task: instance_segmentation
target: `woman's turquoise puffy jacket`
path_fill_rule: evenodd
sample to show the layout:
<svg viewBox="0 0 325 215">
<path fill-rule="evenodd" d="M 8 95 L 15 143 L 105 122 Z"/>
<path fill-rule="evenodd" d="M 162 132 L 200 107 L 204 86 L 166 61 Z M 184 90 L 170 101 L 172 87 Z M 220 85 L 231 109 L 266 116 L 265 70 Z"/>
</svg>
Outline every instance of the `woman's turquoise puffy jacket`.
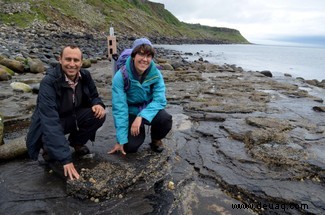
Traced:
<svg viewBox="0 0 325 215">
<path fill-rule="evenodd" d="M 134 77 L 131 70 L 131 63 L 132 59 L 133 58 L 129 57 L 126 62 L 126 68 L 130 81 L 129 88 L 125 93 L 124 86 L 124 82 L 122 73 L 120 68 L 114 76 L 112 82 L 112 108 L 114 123 L 116 130 L 116 139 L 119 144 L 123 144 L 128 143 L 129 114 L 140 116 L 150 122 L 155 117 L 159 110 L 164 109 L 167 103 L 165 93 L 165 86 L 162 74 L 161 73 L 152 60 L 149 69 L 150 69 L 142 84 L 137 80 Z M 150 102 L 145 108 L 141 110 L 137 105 L 147 103 Z"/>
</svg>

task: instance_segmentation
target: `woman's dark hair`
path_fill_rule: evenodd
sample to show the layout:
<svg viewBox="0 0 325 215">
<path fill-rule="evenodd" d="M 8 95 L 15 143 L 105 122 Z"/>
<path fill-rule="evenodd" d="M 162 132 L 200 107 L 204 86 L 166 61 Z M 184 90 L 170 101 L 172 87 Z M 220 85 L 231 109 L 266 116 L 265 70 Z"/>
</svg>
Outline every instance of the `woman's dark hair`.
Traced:
<svg viewBox="0 0 325 215">
<path fill-rule="evenodd" d="M 148 55 L 149 55 L 153 56 L 151 57 L 154 58 L 155 51 L 153 47 L 147 44 L 143 44 L 139 46 L 138 46 L 135 48 L 133 50 L 131 54 L 131 57 L 134 58 L 136 54 L 141 53 Z"/>
</svg>

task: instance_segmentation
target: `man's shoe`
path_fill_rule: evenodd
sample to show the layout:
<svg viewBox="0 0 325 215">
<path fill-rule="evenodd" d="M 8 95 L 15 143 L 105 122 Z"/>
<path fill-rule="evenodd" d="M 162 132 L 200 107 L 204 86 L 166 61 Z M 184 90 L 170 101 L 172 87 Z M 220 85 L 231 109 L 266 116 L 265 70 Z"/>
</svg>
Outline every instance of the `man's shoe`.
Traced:
<svg viewBox="0 0 325 215">
<path fill-rule="evenodd" d="M 90 154 L 90 151 L 86 145 L 74 145 L 73 148 L 75 149 L 75 153 L 80 156 L 84 156 L 85 155 Z"/>
<path fill-rule="evenodd" d="M 150 146 L 152 151 L 159 153 L 161 153 L 164 149 L 163 144 L 161 140 L 151 140 L 153 141 L 149 144 Z"/>
</svg>

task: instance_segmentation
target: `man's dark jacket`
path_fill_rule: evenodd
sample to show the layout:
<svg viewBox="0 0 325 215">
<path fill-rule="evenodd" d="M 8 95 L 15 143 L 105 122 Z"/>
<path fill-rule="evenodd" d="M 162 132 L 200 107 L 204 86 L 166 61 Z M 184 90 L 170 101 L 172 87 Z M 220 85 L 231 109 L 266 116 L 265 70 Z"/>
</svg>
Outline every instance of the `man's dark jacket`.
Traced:
<svg viewBox="0 0 325 215">
<path fill-rule="evenodd" d="M 59 64 L 54 68 L 49 70 L 41 82 L 40 85 L 36 108 L 33 114 L 31 123 L 27 137 L 26 144 L 29 155 L 33 160 L 37 160 L 39 152 L 42 146 L 42 134 L 44 134 L 43 139 L 46 144 L 50 157 L 64 164 L 70 163 L 72 160 L 68 141 L 65 136 L 63 128 L 60 123 L 60 106 L 65 105 L 61 103 L 62 94 L 71 89 L 68 89 L 67 84 L 65 80 L 65 76 L 60 64 Z M 94 82 L 88 70 L 81 69 L 80 73 L 81 75 L 81 81 L 82 91 L 82 107 L 92 107 L 93 105 L 100 104 L 105 108 L 105 106 L 98 94 L 98 92 Z"/>
</svg>

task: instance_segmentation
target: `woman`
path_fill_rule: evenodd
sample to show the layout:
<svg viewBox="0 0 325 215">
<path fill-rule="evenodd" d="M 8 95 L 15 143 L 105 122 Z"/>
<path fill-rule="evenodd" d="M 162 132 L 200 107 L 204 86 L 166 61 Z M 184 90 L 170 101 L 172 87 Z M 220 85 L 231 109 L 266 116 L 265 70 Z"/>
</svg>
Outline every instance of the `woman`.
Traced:
<svg viewBox="0 0 325 215">
<path fill-rule="evenodd" d="M 166 136 L 171 129 L 172 125 L 172 116 L 164 110 L 167 102 L 165 95 L 165 86 L 162 74 L 157 68 L 153 60 L 155 51 L 150 41 L 146 38 L 141 38 L 134 41 L 131 55 L 126 61 L 125 66 L 118 70 L 113 79 L 112 84 L 112 108 L 117 142 L 109 154 L 120 151 L 124 154 L 136 152 L 143 143 L 145 138 L 145 131 L 144 124 L 151 125 L 151 141 L 150 146 L 152 150 L 159 153 L 163 151 L 163 145 L 161 140 Z M 125 83 L 122 73 L 126 73 L 129 79 L 129 85 L 127 90 L 124 89 Z"/>
</svg>

